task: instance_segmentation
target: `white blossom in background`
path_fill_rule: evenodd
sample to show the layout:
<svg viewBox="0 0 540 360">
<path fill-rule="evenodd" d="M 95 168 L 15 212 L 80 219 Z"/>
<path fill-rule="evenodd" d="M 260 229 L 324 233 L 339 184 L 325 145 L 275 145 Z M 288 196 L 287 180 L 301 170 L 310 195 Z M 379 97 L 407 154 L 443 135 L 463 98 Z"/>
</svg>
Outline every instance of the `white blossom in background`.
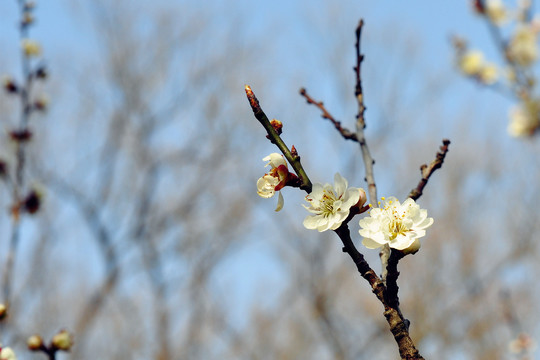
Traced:
<svg viewBox="0 0 540 360">
<path fill-rule="evenodd" d="M 459 58 L 459 67 L 463 73 L 469 76 L 473 76 L 479 73 L 483 66 L 484 62 L 484 58 L 482 52 L 475 50 L 471 50 L 473 51 L 469 51 Z"/>
<path fill-rule="evenodd" d="M 427 217 L 427 210 L 421 208 L 416 204 L 414 200 L 409 198 L 402 204 L 394 196 L 387 199 L 383 198 L 379 208 L 374 208 L 370 211 L 369 216 L 362 219 L 358 222 L 361 228 L 359 231 L 360 235 L 364 237 L 363 241 L 363 245 L 370 249 L 375 249 L 387 244 L 392 248 L 399 250 L 406 250 L 409 252 L 416 252 L 420 246 L 419 238 L 424 236 L 426 228 L 432 225 L 433 219 Z"/>
<path fill-rule="evenodd" d="M 289 176 L 288 166 L 286 161 L 282 155 L 277 153 L 273 153 L 262 159 L 269 162 L 264 167 L 270 166 L 271 168 L 269 172 L 257 180 L 257 191 L 258 195 L 264 198 L 269 198 L 274 196 L 277 191 L 278 193 L 278 203 L 275 211 L 279 211 L 283 208 L 284 200 L 280 190 L 284 187 Z"/>
<path fill-rule="evenodd" d="M 531 136 L 540 126 L 540 107 L 538 103 L 533 101 L 529 101 L 523 106 L 517 106 L 512 108 L 509 114 L 510 122 L 508 126 L 508 132 L 511 136 L 518 137 Z"/>
<path fill-rule="evenodd" d="M 26 57 L 36 57 L 40 55 L 41 53 L 41 46 L 37 41 L 29 39 L 23 39 L 21 42 L 21 46 Z"/>
<path fill-rule="evenodd" d="M 499 72 L 497 66 L 493 64 L 489 63 L 488 63 L 483 66 L 483 67 L 478 75 L 480 81 L 485 84 L 487 85 L 491 85 L 495 83 L 497 81 Z"/>
<path fill-rule="evenodd" d="M 498 26 L 503 25 L 507 21 L 508 17 L 507 10 L 503 4 L 502 0 L 487 0 L 485 5 L 486 7 L 486 13 L 491 22 Z"/>
<path fill-rule="evenodd" d="M 532 26 L 520 26 L 516 31 L 513 38 L 510 41 L 508 48 L 508 56 L 512 61 L 521 66 L 525 66 L 526 67 L 532 65 L 538 58 L 538 54 L 539 52 L 537 42 L 537 34 L 535 30 Z"/>
<path fill-rule="evenodd" d="M 334 179 L 334 186 L 328 183 L 324 185 L 317 183 L 313 185 L 311 193 L 305 197 L 310 206 L 303 205 L 312 215 L 308 215 L 302 224 L 308 229 L 315 229 L 321 232 L 328 230 L 334 230 L 341 226 L 342 222 L 349 216 L 351 207 L 357 205 L 361 208 L 366 201 L 366 195 L 364 190 L 360 188 L 348 188 L 348 181 L 336 172 Z"/>
<path fill-rule="evenodd" d="M 459 57 L 458 61 L 458 65 L 460 69 L 465 75 L 469 76 L 474 77 L 486 85 L 490 85 L 496 82 L 498 78 L 498 71 L 497 66 L 484 60 L 484 56 L 482 52 L 475 50 L 470 50 L 465 53 Z"/>
<path fill-rule="evenodd" d="M 0 353 L 0 360 L 17 360 L 17 358 L 13 350 L 9 347 L 2 347 Z"/>
<path fill-rule="evenodd" d="M 534 352 L 537 348 L 537 344 L 535 340 L 525 333 L 520 333 L 517 338 L 508 343 L 508 349 L 511 353 L 516 354 L 529 354 Z"/>
</svg>

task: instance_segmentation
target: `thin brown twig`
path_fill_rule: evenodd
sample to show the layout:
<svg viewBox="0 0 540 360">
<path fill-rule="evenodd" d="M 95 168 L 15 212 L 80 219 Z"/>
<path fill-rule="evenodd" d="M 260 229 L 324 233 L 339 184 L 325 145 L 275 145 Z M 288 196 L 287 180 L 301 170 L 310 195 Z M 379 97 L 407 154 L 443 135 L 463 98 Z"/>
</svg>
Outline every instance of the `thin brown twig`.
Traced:
<svg viewBox="0 0 540 360">
<path fill-rule="evenodd" d="M 364 102 L 364 97 L 361 74 L 361 65 L 365 57 L 361 52 L 361 34 L 364 22 L 361 18 L 355 32 L 356 38 L 355 48 L 356 54 L 356 65 L 354 69 L 356 80 L 355 91 L 355 95 L 358 105 L 358 112 L 356 116 L 356 133 L 361 149 L 366 175 L 365 179 L 368 185 L 368 190 L 370 197 L 370 202 L 374 208 L 378 206 L 377 189 L 374 176 L 373 166 L 375 162 L 370 153 L 365 136 L 364 129 L 366 128 L 365 117 L 365 112 L 367 108 Z M 390 249 L 388 245 L 383 245 L 380 252 L 380 256 L 382 268 L 382 282 L 386 283 L 388 259 L 390 255 Z"/>
<path fill-rule="evenodd" d="M 361 148 L 366 174 L 366 181 L 368 185 L 368 191 L 370 195 L 370 199 L 372 206 L 377 207 L 377 192 L 373 169 L 374 161 L 370 153 L 365 137 L 364 130 L 366 126 L 364 114 L 367 109 L 364 102 L 364 98 L 361 75 L 361 65 L 365 56 L 361 52 L 361 32 L 364 24 L 363 19 L 361 19 L 356 30 L 356 41 L 355 45 L 356 53 L 356 65 L 354 69 L 356 76 L 355 95 L 358 105 L 358 112 L 356 116 L 356 135 Z"/>
<path fill-rule="evenodd" d="M 15 257 L 20 240 L 21 229 L 20 220 L 21 211 L 20 206 L 23 195 L 22 194 L 25 182 L 24 176 L 24 172 L 26 161 L 26 142 L 27 141 L 16 140 L 16 148 L 15 179 L 12 185 L 13 200 L 12 209 L 12 221 L 10 241 L 3 277 L 3 301 L 8 307 L 10 302 L 14 272 Z M 31 114 L 34 109 L 30 103 L 30 94 L 33 82 L 33 77 L 30 60 L 26 54 L 24 49 L 21 49 L 21 64 L 23 79 L 23 83 L 18 92 L 20 99 L 21 111 L 19 124 L 17 133 L 29 133 L 28 126 Z M 23 0 L 17 0 L 20 14 L 19 35 L 21 43 L 27 38 L 31 22 L 24 21 L 27 3 Z"/>
<path fill-rule="evenodd" d="M 412 189 L 408 196 L 410 198 L 416 201 L 423 193 L 423 189 L 427 184 L 431 176 L 437 169 L 441 168 L 446 156 L 450 142 L 447 138 L 442 140 L 443 145 L 440 146 L 440 150 L 436 154 L 436 158 L 429 165 L 423 164 L 420 168 L 421 173 L 422 177 L 416 188 Z"/>
<path fill-rule="evenodd" d="M 353 141 L 358 142 L 357 135 L 341 125 L 341 122 L 335 119 L 329 112 L 325 107 L 323 101 L 315 101 L 307 92 L 306 88 L 300 88 L 300 95 L 304 97 L 308 104 L 312 104 L 316 106 L 322 113 L 321 118 L 329 120 L 333 124 L 337 131 L 341 134 L 344 139 Z"/>
</svg>

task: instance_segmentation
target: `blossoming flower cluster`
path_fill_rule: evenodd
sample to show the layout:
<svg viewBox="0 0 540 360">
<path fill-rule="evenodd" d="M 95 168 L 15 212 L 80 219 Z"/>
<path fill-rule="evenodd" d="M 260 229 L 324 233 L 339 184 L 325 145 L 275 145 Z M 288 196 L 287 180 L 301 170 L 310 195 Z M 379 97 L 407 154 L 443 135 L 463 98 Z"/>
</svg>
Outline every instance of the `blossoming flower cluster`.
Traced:
<svg viewBox="0 0 540 360">
<path fill-rule="evenodd" d="M 420 247 L 419 238 L 425 236 L 425 229 L 432 225 L 433 219 L 427 217 L 427 210 L 420 208 L 413 199 L 407 199 L 402 205 L 394 196 L 387 199 L 382 198 L 383 202 L 380 208 L 374 208 L 370 211 L 370 215 L 360 220 L 359 224 L 361 228 L 359 232 L 363 238 L 363 245 L 370 249 L 375 249 L 387 244 L 392 248 L 410 253 L 416 252 Z M 366 199 L 366 194 L 363 189 L 348 187 L 348 181 L 337 172 L 334 181 L 334 186 L 327 184 L 313 184 L 313 191 L 305 197 L 310 206 L 303 206 L 314 215 L 307 216 L 304 221 L 304 226 L 309 229 L 315 229 L 320 232 L 328 230 L 337 230 L 349 215 L 352 208 L 357 207 L 360 213 L 370 208 L 364 206 Z"/>
<path fill-rule="evenodd" d="M 498 70 L 495 64 L 491 63 L 485 61 L 483 54 L 479 51 L 473 50 L 465 53 L 459 57 L 458 62 L 460 68 L 463 73 L 468 76 L 474 77 L 482 83 L 488 85 L 492 84 L 496 82 L 498 77 Z"/>
<path fill-rule="evenodd" d="M 371 250 L 387 244 L 392 248 L 409 253 L 415 253 L 420 247 L 419 238 L 425 236 L 425 229 L 433 224 L 433 219 L 427 216 L 427 210 L 420 208 L 413 199 L 409 198 L 402 204 L 394 197 L 382 198 L 381 207 L 371 209 L 369 216 L 364 218 L 359 221 L 360 228 L 359 233 L 364 238 L 362 244 Z M 303 221 L 304 227 L 321 232 L 338 229 L 354 210 L 354 215 L 368 210 L 371 206 L 365 206 L 367 198 L 363 188 L 348 187 L 348 181 L 337 172 L 334 177 L 334 185 L 315 183 L 312 187 L 312 192 L 305 197 L 309 206 L 303 205 L 305 209 L 311 213 Z M 274 153 L 262 159 L 268 162 L 267 166 L 271 166 L 271 170 L 257 181 L 258 194 L 262 197 L 269 198 L 283 188 L 292 174 L 289 173 L 285 159 L 280 154 Z M 283 198 L 279 192 L 277 212 L 283 207 Z"/>
<path fill-rule="evenodd" d="M 537 80 L 532 70 L 533 66 L 540 58 L 540 49 L 538 44 L 540 29 L 540 15 L 532 15 L 532 2 L 528 0 L 518 0 L 514 8 L 508 8 L 502 0 L 471 0 L 474 7 L 475 12 L 489 22 L 497 46 L 500 46 L 500 50 L 505 60 L 505 69 L 501 72 L 507 74 L 506 81 L 498 76 L 500 72 L 495 64 L 485 61 L 482 52 L 468 49 L 464 40 L 458 38 L 455 42 L 457 64 L 460 71 L 465 75 L 472 78 L 485 85 L 492 85 L 498 82 L 498 85 L 506 87 L 520 102 L 509 113 L 508 133 L 512 136 L 519 137 L 531 136 L 540 130 L 540 114 L 538 110 L 540 101 L 535 94 Z"/>
</svg>

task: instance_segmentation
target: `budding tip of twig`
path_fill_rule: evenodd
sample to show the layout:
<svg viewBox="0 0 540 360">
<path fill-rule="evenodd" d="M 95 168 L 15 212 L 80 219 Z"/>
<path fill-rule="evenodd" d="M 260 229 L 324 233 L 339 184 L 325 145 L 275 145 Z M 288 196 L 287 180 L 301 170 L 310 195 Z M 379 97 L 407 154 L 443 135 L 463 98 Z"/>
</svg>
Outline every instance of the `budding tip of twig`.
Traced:
<svg viewBox="0 0 540 360">
<path fill-rule="evenodd" d="M 260 110 L 259 102 L 258 101 L 250 86 L 246 84 L 245 87 L 245 91 L 253 111 L 256 112 Z"/>
</svg>

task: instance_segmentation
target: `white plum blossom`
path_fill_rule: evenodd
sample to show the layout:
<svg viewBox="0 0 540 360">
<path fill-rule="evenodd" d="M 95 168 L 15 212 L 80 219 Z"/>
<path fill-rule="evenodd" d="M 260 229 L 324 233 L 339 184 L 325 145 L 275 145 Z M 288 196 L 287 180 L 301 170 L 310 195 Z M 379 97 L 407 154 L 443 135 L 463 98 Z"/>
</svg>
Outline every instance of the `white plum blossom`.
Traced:
<svg viewBox="0 0 540 360">
<path fill-rule="evenodd" d="M 13 350 L 9 347 L 2 347 L 0 353 L 0 360 L 17 360 L 17 358 Z"/>
<path fill-rule="evenodd" d="M 364 190 L 360 188 L 348 188 L 348 181 L 336 172 L 334 179 L 334 186 L 328 183 L 324 185 L 317 183 L 313 185 L 311 193 L 305 197 L 306 201 L 310 204 L 307 206 L 303 205 L 310 213 L 314 214 L 306 217 L 303 224 L 307 229 L 315 229 L 321 232 L 331 229 L 334 230 L 341 226 L 342 222 L 349 216 L 351 207 L 358 205 L 360 208 L 366 201 L 366 195 Z"/>
<path fill-rule="evenodd" d="M 531 26 L 521 26 L 516 31 L 508 46 L 508 57 L 518 65 L 526 67 L 531 65 L 538 59 L 539 51 L 537 43 L 537 35 L 535 29 Z"/>
<path fill-rule="evenodd" d="M 486 13 L 488 17 L 494 24 L 499 26 L 505 23 L 508 17 L 507 11 L 502 1 L 503 0 L 486 0 Z"/>
<path fill-rule="evenodd" d="M 460 69 L 465 75 L 477 78 L 481 82 L 487 85 L 490 85 L 496 82 L 498 77 L 498 70 L 496 66 L 492 63 L 486 62 L 484 59 L 484 55 L 479 51 L 475 50 L 471 50 L 463 54 L 458 60 L 458 65 Z"/>
<path fill-rule="evenodd" d="M 529 335 L 525 333 L 520 333 L 517 338 L 511 341 L 508 345 L 509 351 L 513 354 L 520 354 L 522 355 L 531 354 L 537 349 L 537 344 L 535 340 Z"/>
<path fill-rule="evenodd" d="M 283 208 L 284 200 L 280 191 L 285 185 L 290 174 L 289 173 L 287 163 L 283 156 L 277 153 L 273 153 L 262 159 L 269 162 L 264 166 L 271 166 L 270 171 L 262 177 L 257 180 L 257 191 L 258 195 L 264 198 L 269 198 L 274 196 L 277 191 L 278 193 L 278 204 L 275 211 L 279 211 Z"/>
<path fill-rule="evenodd" d="M 483 83 L 487 85 L 489 85 L 493 84 L 497 81 L 498 77 L 498 70 L 497 66 L 491 63 L 487 63 L 481 70 L 479 74 L 478 75 L 479 80 Z"/>
<path fill-rule="evenodd" d="M 21 46 L 26 57 L 36 57 L 40 55 L 41 53 L 41 46 L 37 41 L 29 39 L 23 39 L 21 42 Z"/>
<path fill-rule="evenodd" d="M 419 238 L 425 236 L 425 229 L 433 224 L 433 219 L 427 217 L 427 210 L 420 208 L 413 199 L 409 198 L 402 204 L 394 197 L 390 197 L 386 199 L 382 197 L 383 202 L 379 208 L 373 208 L 370 212 L 370 216 L 362 219 L 358 222 L 361 228 L 359 231 L 360 235 L 364 237 L 363 241 L 363 245 L 370 249 L 375 249 L 387 244 L 392 248 L 399 250 L 409 250 L 408 252 L 416 252 L 420 246 Z"/>
<path fill-rule="evenodd" d="M 510 122 L 507 129 L 509 134 L 514 137 L 520 137 L 531 136 L 540 126 L 540 104 L 536 101 L 528 101 L 520 106 L 513 107 L 510 111 L 509 118 L 510 116 Z"/>
<path fill-rule="evenodd" d="M 476 50 L 472 50 L 464 54 L 460 57 L 458 65 L 463 73 L 470 76 L 474 76 L 478 74 L 482 69 L 484 65 L 484 57 L 482 52 Z"/>
</svg>

